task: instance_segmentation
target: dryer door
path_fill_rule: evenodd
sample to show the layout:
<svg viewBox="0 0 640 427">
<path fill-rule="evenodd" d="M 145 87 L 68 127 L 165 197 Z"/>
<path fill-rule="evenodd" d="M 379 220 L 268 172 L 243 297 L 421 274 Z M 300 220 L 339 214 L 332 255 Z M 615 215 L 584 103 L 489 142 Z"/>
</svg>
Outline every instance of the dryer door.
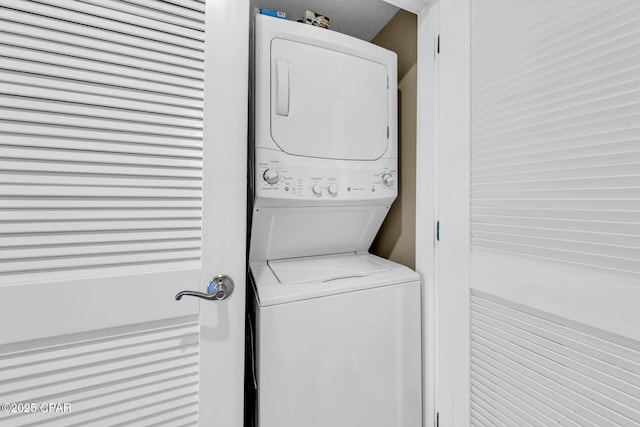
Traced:
<svg viewBox="0 0 640 427">
<path fill-rule="evenodd" d="M 271 44 L 271 134 L 276 144 L 284 151 L 290 154 L 303 156 L 334 159 L 373 160 L 383 156 L 388 146 L 388 114 L 389 106 L 387 82 L 388 71 L 385 65 L 341 52 L 303 43 L 275 38 Z"/>
</svg>

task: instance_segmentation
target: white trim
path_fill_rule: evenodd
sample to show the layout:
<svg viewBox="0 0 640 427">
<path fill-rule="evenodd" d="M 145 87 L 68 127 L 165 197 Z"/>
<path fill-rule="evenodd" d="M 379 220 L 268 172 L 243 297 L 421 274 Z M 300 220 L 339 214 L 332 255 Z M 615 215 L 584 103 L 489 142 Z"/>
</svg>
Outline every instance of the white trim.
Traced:
<svg viewBox="0 0 640 427">
<path fill-rule="evenodd" d="M 423 293 L 422 301 L 423 311 L 422 329 L 423 333 L 423 426 L 435 425 L 436 409 L 436 385 L 438 380 L 436 371 L 437 313 L 435 277 L 435 225 L 436 221 L 435 190 L 436 165 L 435 158 L 435 136 L 436 76 L 435 51 L 439 5 L 433 7 L 425 6 L 418 14 L 418 52 L 417 65 L 418 75 L 417 79 L 418 101 L 417 110 L 416 187 L 416 269 L 421 277 Z"/>
<path fill-rule="evenodd" d="M 469 229 L 470 161 L 470 0 L 452 0 L 439 3 L 439 39 L 440 51 L 436 65 L 438 71 L 436 100 L 437 110 L 435 144 L 435 160 L 438 165 L 436 187 L 437 210 L 440 220 L 440 239 L 436 248 L 437 330 L 437 362 L 438 380 L 436 388 L 440 427 L 466 426 L 470 425 L 470 296 L 469 291 L 470 233 Z"/>
<path fill-rule="evenodd" d="M 216 302 L 205 301 L 200 304 L 201 334 L 200 362 L 199 426 L 242 427 L 244 402 L 244 342 L 246 255 L 247 114 L 249 55 L 249 0 L 217 0 L 206 2 L 205 88 L 203 174 L 203 219 L 202 290 L 209 279 L 216 274 L 228 274 L 235 281 L 235 291 L 228 300 Z"/>
<path fill-rule="evenodd" d="M 428 5 L 419 13 L 418 47 L 418 88 L 416 254 L 416 267 L 423 280 L 425 292 L 423 297 L 424 381 L 424 427 L 435 425 L 437 412 L 440 426 L 469 425 L 469 376 L 467 359 L 469 354 L 468 229 L 452 229 L 451 224 L 465 223 L 453 217 L 468 216 L 468 211 L 454 206 L 461 196 L 455 196 L 456 191 L 468 191 L 468 165 L 456 163 L 469 148 L 469 111 L 463 107 L 469 103 L 469 36 L 468 32 L 469 0 L 456 0 Z M 435 223 L 440 220 L 440 242 L 435 243 Z M 447 171 L 448 182 L 440 182 L 441 171 Z M 440 53 L 436 55 L 435 50 L 439 35 Z M 456 253 L 462 247 L 467 253 Z"/>
<path fill-rule="evenodd" d="M 387 3 L 391 4 L 400 8 L 416 14 L 420 17 L 424 13 L 426 17 L 426 11 L 438 0 L 382 0 Z"/>
</svg>

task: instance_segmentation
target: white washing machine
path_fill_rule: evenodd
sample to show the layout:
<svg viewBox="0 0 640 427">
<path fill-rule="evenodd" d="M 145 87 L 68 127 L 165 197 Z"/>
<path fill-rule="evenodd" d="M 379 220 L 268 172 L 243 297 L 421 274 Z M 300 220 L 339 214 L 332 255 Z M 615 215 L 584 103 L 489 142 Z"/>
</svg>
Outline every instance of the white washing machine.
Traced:
<svg viewBox="0 0 640 427">
<path fill-rule="evenodd" d="M 257 15 L 254 28 L 253 144 L 252 179 L 254 197 L 250 251 L 250 269 L 255 298 L 250 323 L 257 427 L 417 427 L 421 425 L 421 293 L 418 275 L 410 269 L 367 252 L 397 193 L 397 121 L 396 54 L 352 37 L 308 25 Z"/>
</svg>

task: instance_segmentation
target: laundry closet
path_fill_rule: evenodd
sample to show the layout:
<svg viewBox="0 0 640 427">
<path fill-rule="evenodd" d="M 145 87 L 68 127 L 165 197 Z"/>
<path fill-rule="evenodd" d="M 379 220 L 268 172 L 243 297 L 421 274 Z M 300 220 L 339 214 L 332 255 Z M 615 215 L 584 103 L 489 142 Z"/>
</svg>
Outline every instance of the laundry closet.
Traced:
<svg viewBox="0 0 640 427">
<path fill-rule="evenodd" d="M 399 178 L 398 160 L 397 53 L 351 36 L 255 11 L 252 20 L 252 54 L 250 156 L 250 220 L 249 265 L 247 398 L 248 418 L 260 427 L 387 425 L 420 426 L 422 415 L 421 339 L 421 289 L 419 276 L 407 267 L 369 253 L 369 249 L 398 194 Z"/>
</svg>

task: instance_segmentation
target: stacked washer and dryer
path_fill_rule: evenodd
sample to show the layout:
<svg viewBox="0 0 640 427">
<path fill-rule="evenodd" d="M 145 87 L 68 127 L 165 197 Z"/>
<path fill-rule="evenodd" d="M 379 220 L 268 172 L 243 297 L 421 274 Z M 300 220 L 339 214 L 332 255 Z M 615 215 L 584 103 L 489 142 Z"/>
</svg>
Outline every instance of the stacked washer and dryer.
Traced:
<svg viewBox="0 0 640 427">
<path fill-rule="evenodd" d="M 252 186 L 254 194 L 250 246 L 250 276 L 253 287 L 253 310 L 250 316 L 253 381 L 257 427 L 416 427 L 421 425 L 421 294 L 418 274 L 407 268 L 367 252 L 397 194 L 397 80 L 396 54 L 367 42 L 328 30 L 257 14 L 253 31 L 253 73 Z"/>
</svg>

